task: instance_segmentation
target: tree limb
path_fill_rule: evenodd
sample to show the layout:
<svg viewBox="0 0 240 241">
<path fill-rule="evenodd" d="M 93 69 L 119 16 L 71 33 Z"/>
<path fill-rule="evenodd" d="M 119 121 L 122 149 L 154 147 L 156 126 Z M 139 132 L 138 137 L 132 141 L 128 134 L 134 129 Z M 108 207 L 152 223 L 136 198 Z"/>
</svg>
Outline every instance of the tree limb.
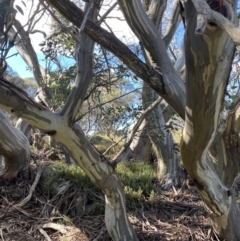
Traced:
<svg viewBox="0 0 240 241">
<path fill-rule="evenodd" d="M 106 49 L 110 51 L 127 65 L 137 76 L 141 78 L 145 81 L 172 106 L 181 117 L 184 118 L 184 106 L 183 102 L 185 99 L 185 89 L 183 84 L 181 80 L 174 75 L 168 73 L 164 75 L 162 73 L 163 70 L 161 68 L 157 69 L 147 65 L 140 60 L 136 55 L 119 40 L 112 34 L 108 32 L 91 21 L 87 21 L 84 31 L 92 40 L 98 43 Z M 73 3 L 68 0 L 61 0 L 57 1 L 53 0 L 45 0 L 65 17 L 71 22 L 75 25 L 79 27 L 83 21 L 84 15 L 82 11 Z M 165 53 L 166 49 L 162 51 Z M 162 55 L 161 51 L 160 53 L 161 57 Z M 162 59 L 168 55 L 164 56 Z M 168 69 L 168 66 L 165 67 Z M 165 47 L 163 43 L 164 49 Z"/>
<path fill-rule="evenodd" d="M 225 6 L 227 10 L 228 16 L 229 14 L 228 18 L 224 17 L 222 14 L 211 9 L 207 3 L 203 0 L 192 0 L 198 14 L 197 19 L 197 24 L 196 31 L 195 29 L 196 34 L 202 34 L 205 30 L 208 21 L 214 22 L 215 23 L 224 30 L 225 30 L 232 39 L 236 45 L 240 45 L 240 29 L 234 25 L 235 24 L 230 21 L 235 21 L 235 17 L 232 10 L 232 6 L 226 1 L 224 1 Z"/>
</svg>

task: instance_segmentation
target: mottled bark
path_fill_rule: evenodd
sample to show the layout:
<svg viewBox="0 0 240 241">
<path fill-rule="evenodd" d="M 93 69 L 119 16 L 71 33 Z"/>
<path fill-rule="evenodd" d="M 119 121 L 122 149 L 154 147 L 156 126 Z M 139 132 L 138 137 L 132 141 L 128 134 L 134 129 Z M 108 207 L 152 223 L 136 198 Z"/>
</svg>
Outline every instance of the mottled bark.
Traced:
<svg viewBox="0 0 240 241">
<path fill-rule="evenodd" d="M 4 113 L 0 109 L 0 137 L 1 135 L 0 142 L 0 153 L 3 157 L 2 162 L 1 160 L 2 165 L 0 167 L 3 170 L 0 170 L 1 176 L 6 179 L 11 179 L 17 176 L 19 172 L 27 170 L 29 166 L 30 158 L 30 148 L 28 140 L 25 135 L 13 126 L 8 120 Z"/>
<path fill-rule="evenodd" d="M 217 130 L 219 121 L 219 117 L 222 106 L 225 91 L 231 68 L 234 52 L 234 43 L 225 32 L 218 27 L 213 31 L 207 28 L 202 35 L 195 35 L 198 24 L 198 15 L 191 1 L 185 3 L 186 17 L 185 52 L 186 58 L 186 110 L 184 131 L 181 143 L 181 154 L 184 165 L 190 176 L 194 181 L 199 192 L 213 221 L 214 226 L 219 236 L 223 239 L 234 241 L 240 240 L 240 232 L 238 226 L 240 219 L 240 211 L 230 191 L 217 174 L 215 169 L 207 154 L 210 147 L 214 140 Z"/>
<path fill-rule="evenodd" d="M 238 99 L 229 112 L 226 122 L 225 130 L 223 132 L 218 132 L 212 145 L 210 149 L 210 154 L 214 164 L 216 170 L 222 182 L 230 189 L 233 184 L 235 179 L 240 171 L 240 164 L 239 160 L 240 146 L 240 139 L 239 135 L 240 131 L 240 100 Z"/>
<path fill-rule="evenodd" d="M 167 190 L 173 186 L 179 185 L 180 169 L 179 163 L 178 156 L 174 149 L 174 144 L 171 132 L 166 131 L 166 123 L 160 106 L 158 106 L 146 117 L 148 134 L 152 144 L 152 149 L 154 150 L 157 160 L 157 177 L 163 189 Z M 156 27 L 157 29 L 161 28 L 160 23 L 153 17 L 157 15 L 160 16 L 161 21 L 162 19 L 163 13 L 166 7 L 166 2 L 164 1 L 152 1 L 149 9 L 148 14 L 149 18 Z M 158 94 L 144 82 L 142 94 L 143 105 L 147 109 L 149 105 L 158 98 Z M 143 52 L 145 53 L 145 58 L 147 63 L 154 66 L 155 64 L 153 56 L 154 54 L 151 48 L 143 48 Z M 161 58 L 156 58 L 161 65 Z M 149 38 L 149 42 L 152 42 L 153 38 Z M 153 3 L 155 7 L 151 7 Z M 165 41 L 165 46 L 167 43 Z"/>
<path fill-rule="evenodd" d="M 14 21 L 14 26 L 16 30 L 12 27 L 8 33 L 8 37 L 10 41 L 12 41 L 21 57 L 32 71 L 35 79 L 38 85 L 38 95 L 41 96 L 41 102 L 42 100 L 45 105 L 48 105 L 48 101 L 52 98 L 51 90 L 50 89 L 46 84 L 46 74 L 45 70 L 41 67 L 38 60 L 37 55 L 32 45 L 30 37 L 30 32 L 24 29 L 20 22 L 16 19 Z M 31 127 L 25 122 L 21 119 L 19 119 L 16 127 L 20 130 L 29 138 Z"/>
<path fill-rule="evenodd" d="M 105 195 L 106 204 L 105 209 L 105 220 L 108 231 L 113 240 L 138 240 L 135 232 L 131 224 L 128 219 L 126 211 L 125 194 L 119 178 L 117 174 L 109 164 L 92 146 L 88 141 L 80 127 L 74 124 L 74 119 L 77 112 L 81 106 L 85 96 L 87 88 L 90 82 L 92 75 L 92 66 L 93 48 L 94 44 L 82 31 L 78 34 L 80 45 L 77 42 L 76 51 L 76 58 L 78 69 L 74 87 L 63 109 L 57 114 L 52 113 L 42 107 L 39 114 L 37 109 L 31 106 L 31 113 L 28 113 L 28 107 L 21 113 L 22 117 L 34 126 L 36 126 L 46 133 L 54 136 L 54 138 L 65 146 L 68 150 L 71 156 L 75 161 L 85 172 L 90 178 L 93 183 L 102 190 Z M 98 2 L 86 4 L 86 8 L 85 11 L 87 18 L 95 20 L 98 12 L 98 5 L 102 1 L 96 1 Z M 85 25 L 80 28 L 85 30 L 86 26 Z M 90 21 L 86 19 L 88 23 Z"/>
<path fill-rule="evenodd" d="M 86 173 L 94 184 L 102 190 L 105 195 L 106 201 L 105 217 L 107 228 L 113 240 L 138 240 L 138 239 L 127 217 L 124 191 L 118 176 L 111 166 L 101 156 L 92 146 L 88 141 L 80 127 L 76 125 L 72 127 L 68 126 L 63 116 L 53 113 L 46 108 L 30 99 L 26 94 L 2 79 L 0 82 L 0 107 L 11 113 L 14 113 L 26 121 L 31 125 L 52 136 L 66 147 L 74 160 Z"/>
</svg>

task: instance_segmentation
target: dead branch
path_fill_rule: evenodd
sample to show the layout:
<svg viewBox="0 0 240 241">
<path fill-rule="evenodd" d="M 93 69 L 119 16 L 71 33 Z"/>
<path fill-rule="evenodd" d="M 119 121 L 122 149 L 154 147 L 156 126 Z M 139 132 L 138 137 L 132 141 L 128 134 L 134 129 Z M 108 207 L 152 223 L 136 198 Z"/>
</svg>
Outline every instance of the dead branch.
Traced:
<svg viewBox="0 0 240 241">
<path fill-rule="evenodd" d="M 48 235 L 46 232 L 47 231 L 45 231 L 41 228 L 39 228 L 39 232 L 44 236 L 47 241 L 52 241 L 52 240 Z"/>
<path fill-rule="evenodd" d="M 17 207 L 15 208 L 20 208 L 27 204 L 31 199 L 34 191 L 35 191 L 35 189 L 40 179 L 43 169 L 43 165 L 41 164 L 40 163 L 38 170 L 34 181 L 31 187 L 30 186 L 30 190 L 28 196 L 25 198 L 19 203 L 13 206 Z"/>
</svg>

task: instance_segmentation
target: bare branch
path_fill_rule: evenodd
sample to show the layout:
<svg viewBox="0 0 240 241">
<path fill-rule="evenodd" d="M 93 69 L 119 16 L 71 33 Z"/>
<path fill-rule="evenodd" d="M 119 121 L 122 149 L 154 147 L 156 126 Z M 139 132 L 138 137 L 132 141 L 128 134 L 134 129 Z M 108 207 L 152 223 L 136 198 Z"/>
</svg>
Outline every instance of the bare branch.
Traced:
<svg viewBox="0 0 240 241">
<path fill-rule="evenodd" d="M 168 99 L 169 97 L 173 100 L 174 99 L 178 99 L 178 107 L 174 106 L 171 103 L 170 105 L 179 113 L 176 109 L 180 109 L 184 108 L 185 104 L 185 97 L 184 99 L 185 92 L 185 88 L 184 84 L 176 73 L 172 63 L 169 57 L 167 52 L 166 47 L 157 28 L 148 17 L 144 9 L 140 0 L 118 0 L 119 4 L 128 23 L 131 28 L 141 41 L 144 48 L 147 52 L 148 58 L 152 61 L 150 65 L 155 67 L 159 69 L 163 75 L 164 87 L 165 87 L 166 95 L 165 100 L 169 103 L 170 99 Z M 171 83 L 176 87 L 175 89 L 171 88 Z M 180 116 L 184 119 L 184 114 L 181 112 Z M 144 81 L 147 83 L 152 87 L 148 81 Z M 181 95 L 183 98 L 179 99 Z"/>
<path fill-rule="evenodd" d="M 94 41 L 98 43 L 106 49 L 113 53 L 129 67 L 134 73 L 145 81 L 149 83 L 149 85 L 165 98 L 169 100 L 171 106 L 183 117 L 184 115 L 184 108 L 179 107 L 180 100 L 184 98 L 185 93 L 179 93 L 179 97 L 171 98 L 167 96 L 165 91 L 163 82 L 164 80 L 163 76 L 160 71 L 158 71 L 142 62 L 136 55 L 119 40 L 112 34 L 100 27 L 96 24 L 88 20 L 84 32 Z M 50 4 L 71 22 L 78 27 L 80 26 L 84 16 L 83 12 L 73 3 L 68 0 L 61 0 L 57 1 L 53 0 L 45 0 Z M 165 77 L 166 84 L 164 84 L 169 85 L 169 83 Z M 185 91 L 182 88 L 179 92 Z"/>
<path fill-rule="evenodd" d="M 40 165 L 38 168 L 37 175 L 36 173 L 35 179 L 31 187 L 30 186 L 30 190 L 28 196 L 22 200 L 22 201 L 15 205 L 13 206 L 16 208 L 20 208 L 27 204 L 30 200 L 32 198 L 33 192 L 34 192 L 36 187 L 39 182 L 43 169 L 43 166 L 41 162 Z"/>
<path fill-rule="evenodd" d="M 97 24 L 101 25 L 101 24 L 111 12 L 117 5 L 119 3 L 115 2 L 101 17 L 98 21 Z"/>
<path fill-rule="evenodd" d="M 34 50 L 29 37 L 29 33 L 26 31 L 24 29 L 20 22 L 17 20 L 14 21 L 14 26 L 17 30 L 17 32 L 13 29 L 9 32 L 9 37 L 12 41 L 17 33 L 20 35 L 20 39 L 17 35 L 15 45 L 19 53 L 28 66 L 30 67 L 33 72 L 35 78 L 37 82 L 39 87 L 44 87 L 45 85 L 44 81 L 43 80 L 46 74 L 44 70 L 40 67 L 37 56 Z"/>
</svg>

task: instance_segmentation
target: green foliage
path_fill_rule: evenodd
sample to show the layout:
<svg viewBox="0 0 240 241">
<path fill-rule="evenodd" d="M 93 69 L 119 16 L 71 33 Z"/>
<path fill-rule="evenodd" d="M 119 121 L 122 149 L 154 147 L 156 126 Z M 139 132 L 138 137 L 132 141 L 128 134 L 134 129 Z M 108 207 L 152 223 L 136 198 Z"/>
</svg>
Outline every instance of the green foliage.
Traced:
<svg viewBox="0 0 240 241">
<path fill-rule="evenodd" d="M 45 188 L 49 187 L 54 183 L 57 185 L 61 184 L 63 180 L 66 181 L 70 181 L 77 188 L 87 189 L 90 188 L 96 190 L 94 191 L 98 190 L 91 182 L 89 178 L 80 167 L 72 165 L 68 165 L 63 162 L 57 162 L 47 167 L 46 168 L 44 172 L 44 184 Z"/>
<path fill-rule="evenodd" d="M 127 202 L 127 206 L 130 210 L 134 210 L 137 206 L 138 208 L 142 207 L 144 201 L 144 205 L 155 202 L 155 189 L 156 171 L 156 167 L 142 162 L 122 162 L 117 165 L 116 170 L 120 177 L 123 184 L 126 196 Z M 148 202 L 145 201 L 148 200 Z"/>
<path fill-rule="evenodd" d="M 107 136 L 103 134 L 99 133 L 97 133 L 91 138 L 91 142 L 94 146 L 100 153 L 104 153 L 114 142 Z M 117 133 L 116 133 L 114 137 L 114 141 L 118 143 L 117 145 L 116 145 L 112 148 L 109 151 L 106 155 L 106 157 L 111 159 L 112 158 L 119 152 L 122 147 L 124 143 L 123 141 L 120 141 L 121 137 L 121 135 Z"/>
<path fill-rule="evenodd" d="M 132 162 L 129 163 L 126 162 L 117 164 L 116 170 L 120 177 L 123 184 L 126 195 L 127 201 L 127 207 L 132 210 L 137 206 L 140 207 L 147 199 L 149 203 L 154 203 L 156 199 L 155 189 L 156 171 L 155 167 L 144 163 Z M 74 188 L 79 189 L 83 192 L 96 193 L 101 191 L 95 187 L 80 167 L 76 166 L 69 166 L 62 162 L 57 162 L 45 168 L 42 179 L 42 187 L 45 192 L 50 193 L 53 198 L 57 193 L 58 188 L 63 182 L 68 181 L 72 183 Z M 91 207 L 91 211 L 95 214 L 102 214 L 104 210 L 104 204 L 99 202 Z"/>
<path fill-rule="evenodd" d="M 99 144 L 108 146 L 111 145 L 112 142 L 111 141 L 106 135 L 99 133 L 95 134 L 91 139 L 91 143 L 95 145 L 98 145 Z"/>
<path fill-rule="evenodd" d="M 69 68 L 65 68 L 60 77 L 56 71 L 53 71 L 49 72 L 50 77 L 49 80 L 49 85 L 52 91 L 53 98 L 52 98 L 51 102 L 51 106 L 53 106 L 55 110 L 63 106 L 65 103 L 70 93 L 72 88 L 72 83 L 73 85 L 76 74 L 76 70 L 75 66 L 70 66 Z"/>
<path fill-rule="evenodd" d="M 127 195 L 137 195 L 138 196 L 141 192 L 141 195 L 148 196 L 150 195 L 151 191 L 155 189 L 154 186 L 154 181 L 156 178 L 156 169 L 154 166 L 146 164 L 142 162 L 122 162 L 117 165 L 116 170 L 120 177 L 125 189 Z M 132 190 L 132 194 L 131 193 Z"/>
</svg>

